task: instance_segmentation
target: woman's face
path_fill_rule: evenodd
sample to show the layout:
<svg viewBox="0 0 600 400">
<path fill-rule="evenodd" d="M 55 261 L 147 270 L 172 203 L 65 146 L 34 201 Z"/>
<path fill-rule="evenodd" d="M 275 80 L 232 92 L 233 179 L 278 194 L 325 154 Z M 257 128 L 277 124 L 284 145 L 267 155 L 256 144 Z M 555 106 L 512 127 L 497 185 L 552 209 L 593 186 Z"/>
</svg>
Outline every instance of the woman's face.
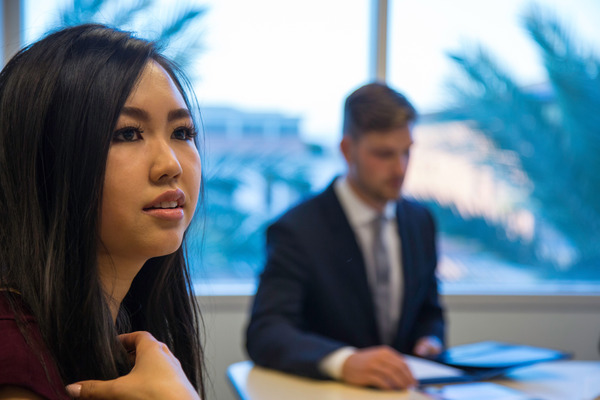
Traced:
<svg viewBox="0 0 600 400">
<path fill-rule="evenodd" d="M 134 263 L 140 266 L 149 258 L 169 254 L 177 250 L 181 244 L 183 235 L 191 220 L 198 200 L 201 175 L 201 161 L 193 140 L 195 132 L 188 109 L 182 96 L 166 71 L 154 61 L 148 63 L 141 75 L 139 82 L 130 94 L 119 117 L 108 155 L 101 210 L 99 258 L 108 256 L 115 265 L 122 263 Z"/>
</svg>

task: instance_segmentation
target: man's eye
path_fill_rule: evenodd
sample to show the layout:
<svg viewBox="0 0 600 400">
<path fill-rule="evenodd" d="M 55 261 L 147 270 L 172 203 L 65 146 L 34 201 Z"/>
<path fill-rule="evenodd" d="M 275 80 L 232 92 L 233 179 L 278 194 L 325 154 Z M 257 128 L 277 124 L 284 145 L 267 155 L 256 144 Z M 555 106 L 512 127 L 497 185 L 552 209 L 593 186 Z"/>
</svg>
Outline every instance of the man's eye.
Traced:
<svg viewBox="0 0 600 400">
<path fill-rule="evenodd" d="M 374 154 L 377 157 L 382 159 L 386 159 L 394 157 L 394 153 L 393 152 L 385 151 L 375 151 Z"/>
<path fill-rule="evenodd" d="M 173 132 L 172 136 L 174 139 L 181 140 L 192 140 L 196 135 L 196 131 L 191 127 L 177 127 Z"/>
<path fill-rule="evenodd" d="M 144 132 L 140 128 L 134 127 L 125 127 L 118 130 L 114 132 L 113 137 L 113 141 L 120 142 L 134 142 L 132 141 L 142 140 L 142 136 L 140 135 Z"/>
</svg>

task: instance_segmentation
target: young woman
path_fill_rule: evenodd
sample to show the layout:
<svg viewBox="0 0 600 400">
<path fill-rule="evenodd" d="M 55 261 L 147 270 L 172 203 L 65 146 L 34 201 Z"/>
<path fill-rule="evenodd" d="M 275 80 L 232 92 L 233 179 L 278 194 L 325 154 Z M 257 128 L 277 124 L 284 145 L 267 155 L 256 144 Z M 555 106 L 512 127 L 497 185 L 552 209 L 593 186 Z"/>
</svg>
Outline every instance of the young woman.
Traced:
<svg viewBox="0 0 600 400">
<path fill-rule="evenodd" d="M 16 54 L 0 74 L 0 398 L 38 398 L 193 399 L 203 395 L 202 352 L 199 340 L 199 313 L 193 298 L 182 242 L 199 199 L 201 172 L 191 104 L 175 67 L 157 51 L 154 44 L 102 25 L 85 25 L 59 30 Z"/>
</svg>

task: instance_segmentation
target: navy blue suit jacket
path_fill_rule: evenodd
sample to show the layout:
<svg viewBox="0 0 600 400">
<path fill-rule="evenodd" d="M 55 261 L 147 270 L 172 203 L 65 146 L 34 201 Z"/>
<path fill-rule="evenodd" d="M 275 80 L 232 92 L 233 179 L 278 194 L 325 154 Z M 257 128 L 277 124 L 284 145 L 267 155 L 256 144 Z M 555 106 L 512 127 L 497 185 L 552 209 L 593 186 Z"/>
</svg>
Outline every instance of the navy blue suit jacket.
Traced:
<svg viewBox="0 0 600 400">
<path fill-rule="evenodd" d="M 259 365 L 313 378 L 326 378 L 318 369 L 318 363 L 326 355 L 344 346 L 366 347 L 380 345 L 374 307 L 363 258 L 354 234 L 331 184 L 325 191 L 288 211 L 267 230 L 267 260 L 255 297 L 246 338 L 247 351 L 252 360 Z M 435 271 L 437 263 L 434 222 L 429 212 L 418 204 L 402 199 L 397 204 L 398 227 L 402 245 L 403 285 L 403 300 L 398 330 L 392 346 L 400 352 L 411 353 L 417 340 L 422 337 L 432 335 L 444 340 L 443 310 L 439 302 Z"/>
</svg>

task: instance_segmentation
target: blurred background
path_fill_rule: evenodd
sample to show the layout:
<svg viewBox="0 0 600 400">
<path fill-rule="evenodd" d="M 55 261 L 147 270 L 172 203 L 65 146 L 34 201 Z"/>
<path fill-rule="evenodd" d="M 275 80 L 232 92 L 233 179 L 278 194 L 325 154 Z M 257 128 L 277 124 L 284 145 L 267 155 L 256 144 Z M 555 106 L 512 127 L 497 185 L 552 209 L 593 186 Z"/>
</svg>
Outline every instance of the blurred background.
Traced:
<svg viewBox="0 0 600 400">
<path fill-rule="evenodd" d="M 600 24 L 600 3 L 592 0 L 494 1 L 395 0 L 388 3 L 387 82 L 406 94 L 421 113 L 404 194 L 427 203 L 434 212 L 440 232 L 440 277 L 445 292 L 596 291 L 600 286 L 600 190 L 598 151 L 600 147 Z M 112 24 L 164 43 L 170 56 L 179 62 L 190 76 L 200 103 L 206 194 L 203 213 L 190 237 L 190 256 L 200 291 L 209 281 L 213 290 L 251 293 L 264 260 L 264 231 L 267 224 L 291 205 L 328 184 L 344 168 L 336 146 L 341 136 L 341 104 L 348 93 L 371 79 L 373 21 L 369 16 L 373 1 L 315 0 L 291 1 L 264 0 L 134 1 L 28 1 L 19 2 L 23 10 L 22 41 L 27 44 L 57 26 L 91 21 Z"/>
</svg>

